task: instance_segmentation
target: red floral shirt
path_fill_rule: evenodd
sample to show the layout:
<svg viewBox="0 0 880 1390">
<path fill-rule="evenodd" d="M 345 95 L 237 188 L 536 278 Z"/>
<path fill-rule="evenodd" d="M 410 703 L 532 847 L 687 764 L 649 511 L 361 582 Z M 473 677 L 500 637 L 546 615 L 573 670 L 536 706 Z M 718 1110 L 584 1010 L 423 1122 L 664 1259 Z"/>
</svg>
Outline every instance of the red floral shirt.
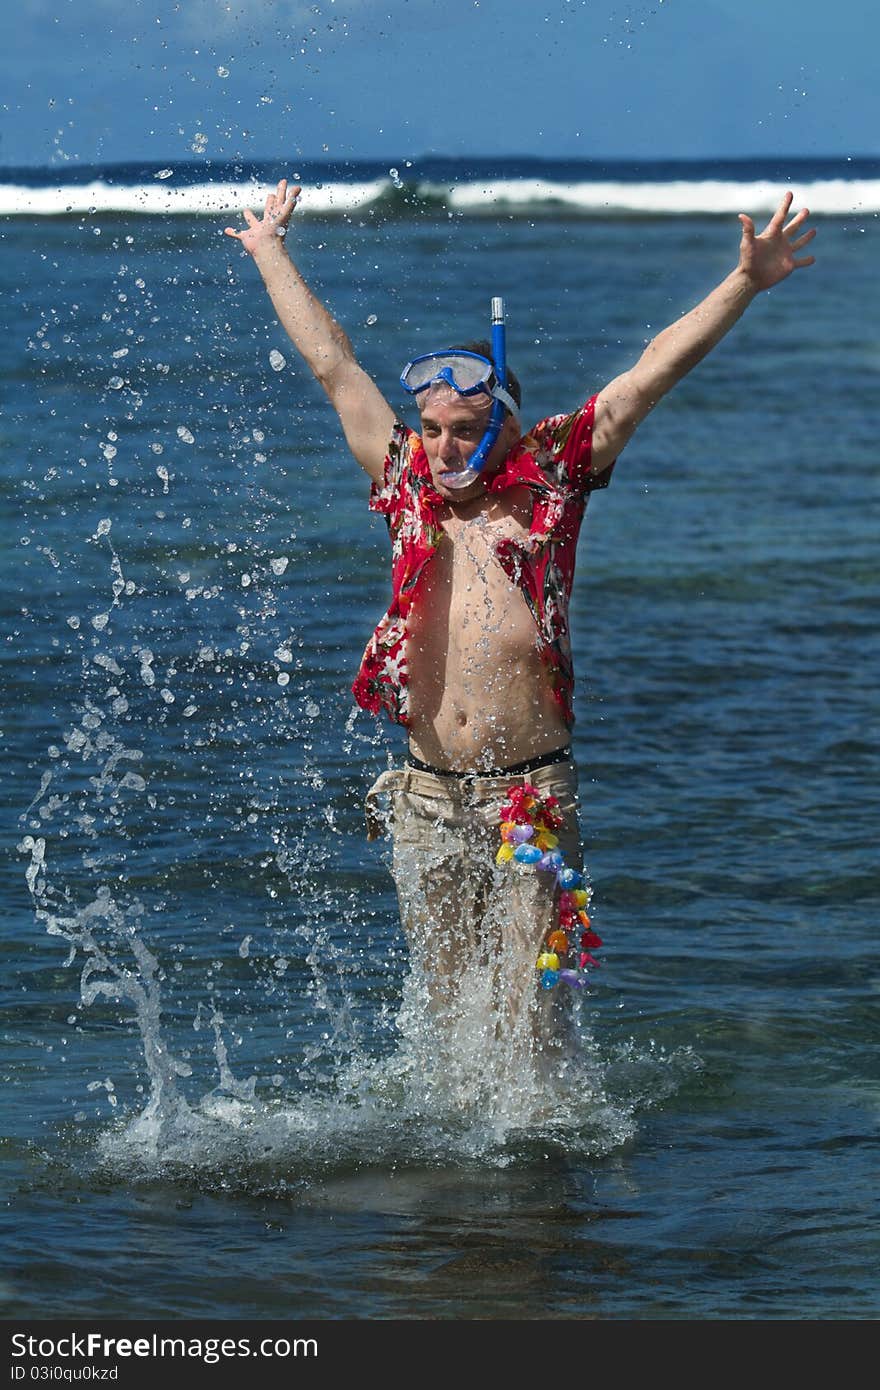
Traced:
<svg viewBox="0 0 880 1390">
<path fill-rule="evenodd" d="M 545 418 L 513 448 L 487 486 L 492 493 L 516 486 L 527 486 L 533 495 L 530 532 L 522 539 L 505 538 L 496 545 L 496 557 L 508 576 L 521 590 L 535 621 L 541 651 L 555 696 L 569 725 L 573 724 L 573 674 L 568 614 L 575 564 L 575 550 L 589 492 L 609 483 L 613 464 L 597 476 L 592 472 L 591 449 L 595 395 L 574 413 Z M 353 689 L 358 704 L 375 714 L 384 708 L 394 722 L 408 725 L 407 617 L 419 594 L 419 579 L 443 537 L 438 514 L 445 504 L 433 484 L 421 437 L 401 421 L 395 424 L 381 482 L 372 483 L 369 508 L 386 516 L 392 542 L 392 601 L 367 645 Z"/>
</svg>

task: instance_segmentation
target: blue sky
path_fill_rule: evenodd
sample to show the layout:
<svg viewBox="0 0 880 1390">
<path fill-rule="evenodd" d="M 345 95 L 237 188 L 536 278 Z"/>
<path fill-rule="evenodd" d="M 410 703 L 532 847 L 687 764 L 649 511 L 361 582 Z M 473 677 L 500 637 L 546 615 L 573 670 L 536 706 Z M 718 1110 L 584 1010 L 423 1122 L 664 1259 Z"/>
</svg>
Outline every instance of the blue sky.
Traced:
<svg viewBox="0 0 880 1390">
<path fill-rule="evenodd" d="M 135 159 L 349 157 L 415 158 L 428 152 L 602 157 L 880 154 L 876 69 L 880 24 L 877 0 L 661 0 L 397 0 L 22 0 L 14 0 L 0 19 L 0 164 L 40 165 Z"/>
</svg>

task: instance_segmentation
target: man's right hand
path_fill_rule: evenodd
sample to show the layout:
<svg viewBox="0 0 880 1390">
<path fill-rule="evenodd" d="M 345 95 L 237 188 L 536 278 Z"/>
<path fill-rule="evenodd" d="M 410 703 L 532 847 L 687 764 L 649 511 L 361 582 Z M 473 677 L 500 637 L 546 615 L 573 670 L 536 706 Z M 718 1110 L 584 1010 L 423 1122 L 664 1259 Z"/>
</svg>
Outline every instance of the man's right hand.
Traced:
<svg viewBox="0 0 880 1390">
<path fill-rule="evenodd" d="M 302 188 L 297 184 L 288 191 L 287 179 L 282 179 L 275 190 L 267 195 L 262 221 L 249 209 L 243 209 L 243 216 L 248 225 L 245 230 L 237 230 L 231 227 L 225 228 L 225 234 L 237 239 L 250 254 L 256 257 L 262 247 L 273 244 L 273 240 L 284 235 Z"/>
<path fill-rule="evenodd" d="M 296 184 L 288 191 L 287 180 L 282 179 L 267 198 L 261 220 L 249 209 L 244 210 L 245 231 L 227 227 L 225 233 L 239 241 L 256 262 L 282 326 L 324 390 L 340 420 L 351 452 L 371 478 L 378 481 L 382 478 L 385 458 L 395 421 L 394 412 L 373 381 L 358 363 L 346 333 L 308 287 L 281 242 L 302 188 Z"/>
</svg>

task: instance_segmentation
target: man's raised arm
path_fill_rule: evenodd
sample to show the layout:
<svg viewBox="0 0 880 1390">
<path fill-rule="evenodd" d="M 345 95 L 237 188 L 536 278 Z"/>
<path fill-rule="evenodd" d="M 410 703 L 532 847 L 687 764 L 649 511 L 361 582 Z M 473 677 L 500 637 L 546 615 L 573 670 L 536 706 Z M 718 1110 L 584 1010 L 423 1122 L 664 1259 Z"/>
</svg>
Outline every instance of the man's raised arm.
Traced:
<svg viewBox="0 0 880 1390">
<path fill-rule="evenodd" d="M 298 185 L 289 190 L 285 179 L 267 197 L 262 221 L 249 210 L 243 211 L 248 229 L 241 231 L 226 227 L 226 234 L 239 240 L 257 264 L 281 324 L 327 394 L 340 419 L 349 447 L 357 461 L 374 480 L 382 477 L 384 461 L 395 418 L 393 410 L 370 377 L 357 362 L 347 334 L 312 293 L 291 260 L 282 239 L 301 189 Z"/>
<path fill-rule="evenodd" d="M 807 208 L 800 211 L 785 225 L 793 197 L 787 193 L 761 235 L 756 235 L 753 220 L 745 214 L 738 215 L 743 228 L 738 267 L 695 308 L 662 332 L 650 343 L 634 367 L 613 380 L 598 394 L 593 437 L 594 472 L 599 472 L 614 460 L 640 423 L 663 396 L 710 352 L 735 324 L 758 293 L 784 280 L 793 270 L 814 264 L 814 256 L 796 258 L 796 254 L 815 237 L 815 228 L 797 236 L 809 214 Z"/>
</svg>

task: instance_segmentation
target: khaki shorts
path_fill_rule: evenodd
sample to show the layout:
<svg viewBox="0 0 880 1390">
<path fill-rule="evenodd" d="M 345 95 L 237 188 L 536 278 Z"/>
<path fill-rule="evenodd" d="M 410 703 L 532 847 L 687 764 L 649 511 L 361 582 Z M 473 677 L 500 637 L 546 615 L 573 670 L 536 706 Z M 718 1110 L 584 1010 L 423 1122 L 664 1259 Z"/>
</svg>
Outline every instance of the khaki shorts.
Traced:
<svg viewBox="0 0 880 1390">
<path fill-rule="evenodd" d="M 497 1016 L 517 1026 L 526 1015 L 546 1021 L 553 1012 L 553 1001 L 569 990 L 538 991 L 535 959 L 548 931 L 558 924 L 558 891 L 555 874 L 517 863 L 495 864 L 500 842 L 500 810 L 512 785 L 527 783 L 558 800 L 564 825 L 556 834 L 568 868 L 582 869 L 582 849 L 578 825 L 577 770 L 568 759 L 518 776 L 444 777 L 407 767 L 382 774 L 366 798 L 371 838 L 378 832 L 377 799 L 384 793 L 391 799 L 386 825 L 393 835 L 392 871 L 413 969 L 421 972 L 430 1001 L 440 1008 L 452 1006 L 461 981 L 475 969 L 490 977 Z"/>
</svg>

